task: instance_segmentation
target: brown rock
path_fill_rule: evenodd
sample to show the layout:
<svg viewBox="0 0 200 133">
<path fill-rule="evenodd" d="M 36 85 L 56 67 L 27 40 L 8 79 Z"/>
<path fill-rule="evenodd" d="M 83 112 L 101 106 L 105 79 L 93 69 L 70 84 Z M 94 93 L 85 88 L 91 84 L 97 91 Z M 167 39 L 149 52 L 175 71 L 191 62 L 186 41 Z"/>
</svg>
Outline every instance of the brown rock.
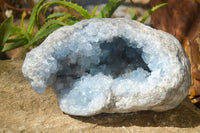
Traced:
<svg viewBox="0 0 200 133">
<path fill-rule="evenodd" d="M 188 37 L 192 38 L 194 34 L 195 36 L 194 32 L 198 31 L 198 27 L 195 27 L 198 25 L 199 17 L 198 19 L 199 11 L 200 11 L 197 3 L 193 2 L 193 0 L 152 0 L 151 3 L 151 5 L 152 7 L 159 4 L 163 3 L 167 3 L 169 4 L 159 9 L 152 14 L 152 16 L 151 23 L 153 27 L 163 30 L 173 35 L 181 42 L 183 41 L 184 37 Z M 191 29 L 193 32 L 193 33 L 190 31 Z"/>
<path fill-rule="evenodd" d="M 163 3 L 167 2 L 169 4 L 168 5 L 161 8 L 154 12 L 152 16 L 151 23 L 153 27 L 163 30 L 173 35 L 181 42 L 184 49 L 185 49 L 186 53 L 190 60 L 191 64 L 192 81 L 193 81 L 191 88 L 199 88 L 195 90 L 200 90 L 200 37 L 200 1 L 198 0 L 152 0 L 151 3 L 152 6 Z M 200 96 L 200 94 L 196 93 L 194 94 L 196 95 L 191 97 Z"/>
</svg>

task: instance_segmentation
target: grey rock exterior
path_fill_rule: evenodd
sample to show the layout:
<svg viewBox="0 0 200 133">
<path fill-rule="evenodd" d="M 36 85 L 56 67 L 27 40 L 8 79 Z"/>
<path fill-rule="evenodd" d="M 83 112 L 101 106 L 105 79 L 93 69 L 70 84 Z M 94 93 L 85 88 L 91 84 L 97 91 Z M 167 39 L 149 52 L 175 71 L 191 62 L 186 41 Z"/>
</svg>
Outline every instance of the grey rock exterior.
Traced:
<svg viewBox="0 0 200 133">
<path fill-rule="evenodd" d="M 165 111 L 173 108 L 180 104 L 187 95 L 191 83 L 190 64 L 186 55 L 178 40 L 171 35 L 162 31 L 153 29 L 138 22 L 121 18 L 113 19 L 92 19 L 79 22 L 72 26 L 66 26 L 61 28 L 50 34 L 42 44 L 29 52 L 26 56 L 22 69 L 23 74 L 31 83 L 32 88 L 38 93 L 42 93 L 45 91 L 47 84 L 52 85 L 57 96 L 60 107 L 64 112 L 72 115 L 89 116 L 104 112 L 109 113 L 122 113 L 146 110 L 161 111 Z"/>
</svg>

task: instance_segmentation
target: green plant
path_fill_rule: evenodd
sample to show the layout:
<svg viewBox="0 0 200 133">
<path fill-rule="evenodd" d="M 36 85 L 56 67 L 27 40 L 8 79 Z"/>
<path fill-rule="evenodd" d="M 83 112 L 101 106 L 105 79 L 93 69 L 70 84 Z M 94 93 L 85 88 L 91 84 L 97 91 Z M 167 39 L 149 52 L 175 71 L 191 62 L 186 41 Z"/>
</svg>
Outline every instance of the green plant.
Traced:
<svg viewBox="0 0 200 133">
<path fill-rule="evenodd" d="M 29 25 L 27 29 L 25 28 L 23 23 L 25 15 L 25 13 L 22 14 L 21 21 L 21 27 L 19 27 L 13 26 L 13 19 L 9 19 L 10 24 L 9 27 L 13 27 L 6 31 L 5 34 L 7 35 L 4 40 L 5 41 L 1 43 L 0 52 L 5 52 L 13 49 L 19 47 L 24 46 L 24 49 L 22 55 L 23 56 L 26 51 L 27 51 L 29 47 L 36 47 L 40 42 L 44 40 L 46 36 L 54 31 L 59 28 L 65 25 L 72 25 L 79 21 L 80 21 L 80 19 L 73 15 L 68 13 L 54 13 L 47 16 L 46 15 L 47 9 L 52 5 L 57 5 L 73 9 L 80 14 L 83 18 L 83 19 L 87 19 L 94 18 L 94 17 L 100 18 L 111 17 L 114 12 L 125 0 L 109 0 L 109 1 L 99 14 L 95 16 L 95 14 L 98 7 L 97 5 L 93 10 L 91 14 L 86 10 L 82 7 L 76 4 L 62 0 L 58 1 L 48 2 L 44 3 L 45 1 L 46 0 L 41 0 L 33 7 L 31 15 L 29 21 Z M 42 26 L 40 23 L 40 15 L 46 16 L 45 21 L 45 22 Z M 35 26 L 35 22 L 37 25 L 38 30 L 36 34 L 33 34 L 33 30 Z M 8 45 L 4 45 L 6 41 L 6 43 L 12 43 Z M 7 39 L 9 35 L 9 37 L 13 38 L 11 39 Z"/>
<path fill-rule="evenodd" d="M 100 12 L 97 16 L 97 18 L 110 18 L 114 12 L 119 6 L 125 2 L 125 0 L 109 0 L 109 1 L 106 5 Z"/>
<path fill-rule="evenodd" d="M 0 39 L 0 49 L 2 52 L 5 42 L 6 44 L 6 41 L 8 38 L 10 34 L 12 28 L 13 22 L 13 17 L 9 17 L 9 18 L 5 20 L 1 25 L 0 23 L 0 32 L 1 30 Z"/>
<path fill-rule="evenodd" d="M 151 9 L 143 16 L 141 21 L 139 22 L 143 23 L 147 20 L 149 16 L 152 16 L 150 15 L 158 9 L 168 4 L 169 3 L 164 3 L 160 4 L 156 6 Z M 129 12 L 131 16 L 131 19 L 139 21 L 137 16 L 135 12 L 135 11 L 130 8 L 127 8 L 127 9 Z M 132 3 L 134 4 L 133 1 Z"/>
</svg>

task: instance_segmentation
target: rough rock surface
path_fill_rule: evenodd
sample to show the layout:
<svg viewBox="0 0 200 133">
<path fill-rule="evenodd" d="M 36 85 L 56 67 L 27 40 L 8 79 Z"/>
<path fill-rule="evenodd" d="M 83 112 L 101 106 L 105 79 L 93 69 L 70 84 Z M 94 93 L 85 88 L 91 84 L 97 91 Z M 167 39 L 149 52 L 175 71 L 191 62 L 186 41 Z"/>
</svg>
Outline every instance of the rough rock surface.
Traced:
<svg viewBox="0 0 200 133">
<path fill-rule="evenodd" d="M 120 113 L 145 110 L 164 111 L 174 108 L 186 97 L 190 84 L 190 64 L 179 42 L 171 35 L 162 31 L 156 30 L 135 21 L 119 18 L 114 19 L 94 19 L 81 21 L 72 26 L 66 26 L 59 29 L 47 37 L 47 39 L 38 47 L 28 53 L 24 62 L 22 70 L 24 75 L 31 83 L 32 88 L 39 93 L 44 93 L 47 84 L 52 84 L 58 98 L 61 109 L 68 114 L 87 116 L 104 112 L 109 113 Z"/>
<path fill-rule="evenodd" d="M 23 61 L 10 61 L 12 60 L 4 61 L 0 61 L 0 132 L 3 133 L 24 133 L 35 133 L 39 132 L 46 133 L 110 133 L 176 133 L 200 133 L 200 110 L 193 105 L 187 97 L 177 108 L 164 112 L 160 112 L 146 111 L 134 113 L 120 114 L 100 114 L 95 116 L 89 117 L 76 117 L 68 115 L 63 114 L 59 107 L 57 103 L 56 96 L 52 89 L 48 88 L 44 94 L 42 95 L 35 93 L 29 84 L 29 82 L 25 80 L 21 71 Z"/>
</svg>

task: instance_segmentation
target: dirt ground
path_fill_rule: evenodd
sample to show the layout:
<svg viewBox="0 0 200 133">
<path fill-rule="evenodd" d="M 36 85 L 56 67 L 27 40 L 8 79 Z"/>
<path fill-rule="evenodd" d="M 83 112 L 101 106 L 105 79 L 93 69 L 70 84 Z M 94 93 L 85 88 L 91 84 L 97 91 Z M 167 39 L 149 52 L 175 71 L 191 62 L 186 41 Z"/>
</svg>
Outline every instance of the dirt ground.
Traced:
<svg viewBox="0 0 200 133">
<path fill-rule="evenodd" d="M 136 133 L 134 132 L 155 133 L 200 133 L 200 109 L 196 108 L 187 98 L 176 108 L 172 110 L 165 112 L 158 113 L 158 112 L 147 111 L 134 113 L 122 114 L 102 114 L 91 117 L 80 117 L 70 116 L 63 113 L 58 106 L 56 97 L 52 89 L 47 89 L 45 93 L 41 95 L 35 93 L 30 86 L 29 82 L 25 80 L 21 72 L 21 68 L 23 61 L 11 61 L 13 60 L 1 61 L 0 59 L 0 132 L 35 132 L 33 133 L 42 132 L 42 133 L 51 132 L 56 133 L 54 132 L 75 133 Z"/>
</svg>

